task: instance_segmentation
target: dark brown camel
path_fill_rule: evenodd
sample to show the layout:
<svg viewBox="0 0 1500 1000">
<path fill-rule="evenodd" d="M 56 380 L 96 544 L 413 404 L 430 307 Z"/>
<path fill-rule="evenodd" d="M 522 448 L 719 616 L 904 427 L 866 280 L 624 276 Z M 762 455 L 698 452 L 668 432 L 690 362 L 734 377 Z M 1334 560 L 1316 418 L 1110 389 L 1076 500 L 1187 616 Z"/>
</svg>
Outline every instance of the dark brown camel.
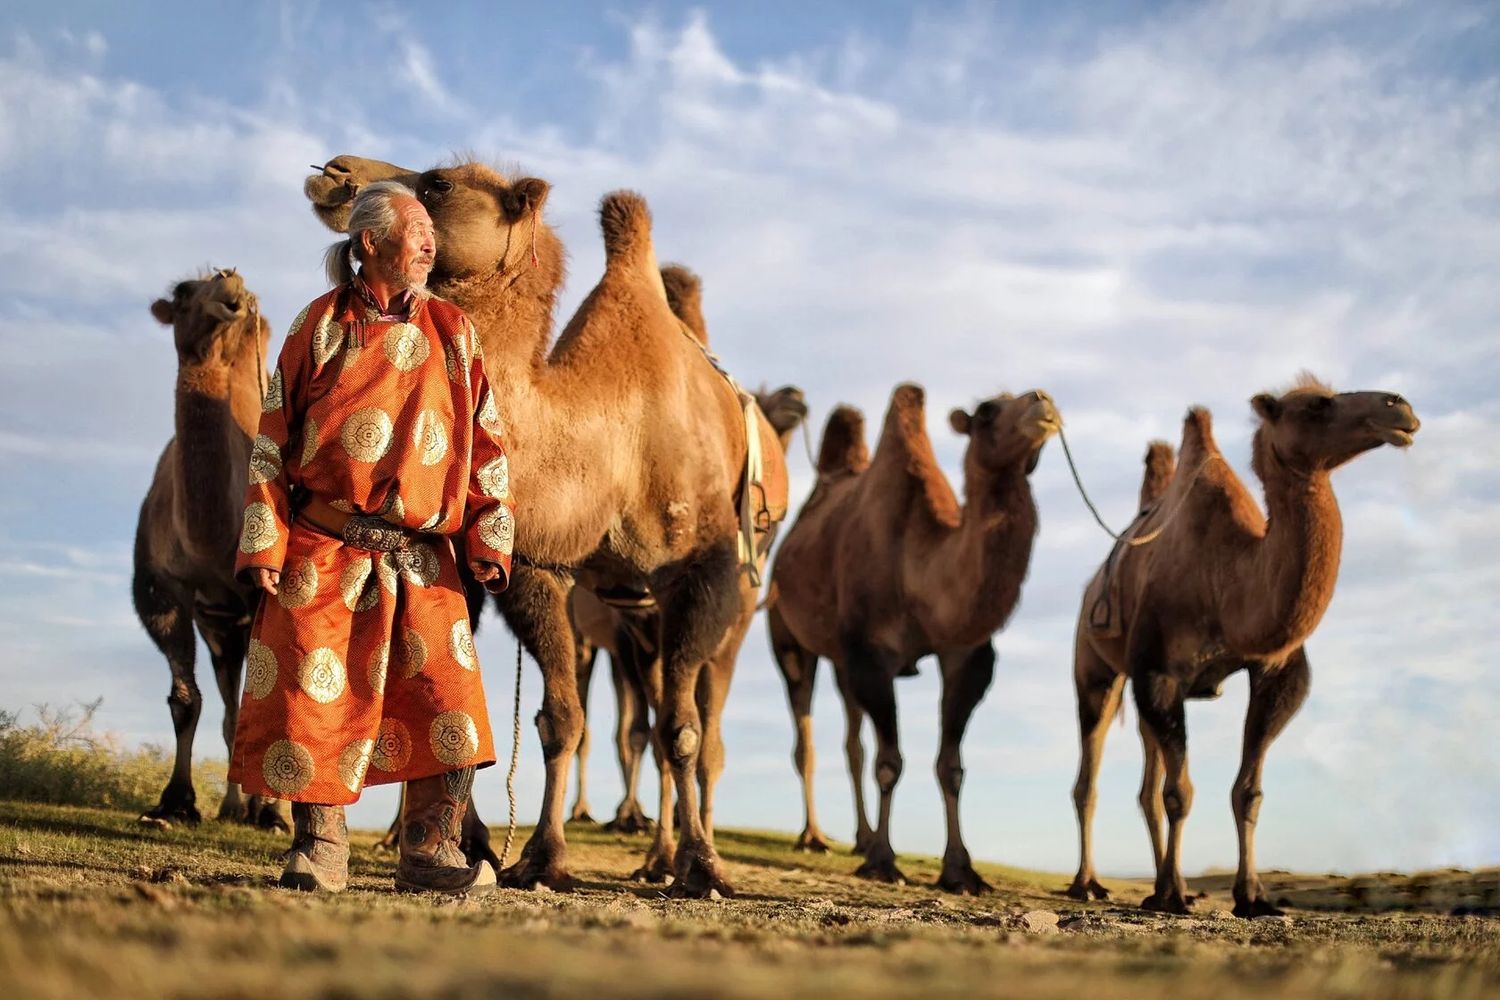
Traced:
<svg viewBox="0 0 1500 1000">
<path fill-rule="evenodd" d="M 944 795 L 948 841 L 938 886 L 955 892 L 978 892 L 989 888 L 974 870 L 959 827 L 959 798 L 963 775 L 960 748 L 966 725 L 992 680 L 995 655 L 991 639 L 1017 605 L 1038 522 L 1028 478 L 1046 441 L 1060 427 L 1056 406 L 1041 390 L 986 400 L 971 414 L 955 409 L 949 419 L 955 431 L 970 438 L 964 459 L 965 504 L 961 507 L 938 466 L 926 433 L 922 389 L 906 384 L 895 390 L 876 451 L 867 468 L 857 472 L 858 445 L 846 442 L 844 454 L 854 456 L 845 475 L 821 478 L 781 547 L 772 581 L 778 618 L 772 644 L 786 677 L 810 677 L 817 657 L 828 658 L 844 671 L 860 708 L 870 716 L 879 742 L 874 770 L 880 791 L 879 819 L 858 875 L 881 881 L 904 881 L 889 840 L 892 797 L 903 763 L 898 742 L 894 681 L 925 655 L 937 654 L 942 673 L 941 742 L 935 769 Z"/>
<path fill-rule="evenodd" d="M 347 217 L 349 195 L 370 180 L 397 178 L 411 183 L 435 222 L 438 252 L 430 286 L 465 309 L 479 331 L 486 370 L 502 406 L 519 506 L 512 584 L 498 602 L 508 624 L 542 668 L 545 694 L 537 720 L 546 766 L 542 816 L 517 865 L 504 874 L 507 885 L 568 887 L 564 826 L 567 771 L 583 725 L 566 597 L 574 582 L 599 592 L 650 591 L 661 606 L 664 690 L 659 732 L 669 750 L 683 835 L 674 859 L 674 896 L 732 892 L 699 817 L 696 770 L 706 731 L 695 697 L 699 673 L 735 620 L 740 579 L 738 499 L 748 446 L 743 406 L 670 309 L 652 248 L 649 213 L 642 198 L 624 191 L 607 196 L 599 208 L 606 253 L 605 274 L 549 351 L 552 312 L 562 272 L 562 246 L 540 215 L 550 186 L 535 178 L 513 180 L 475 162 L 417 173 L 359 158 L 339 157 L 307 182 L 306 191 L 320 217 L 334 224 Z M 770 424 L 751 413 L 766 461 L 766 508 L 756 543 L 761 547 L 785 512 L 785 472 Z"/>
<path fill-rule="evenodd" d="M 164 449 L 139 515 L 134 551 L 133 600 L 141 624 L 168 660 L 173 680 L 168 700 L 176 738 L 176 754 L 171 777 L 156 806 L 141 817 L 144 822 L 200 822 L 191 775 L 192 747 L 203 701 L 195 677 L 196 628 L 210 651 L 216 681 L 224 704 L 223 738 L 231 753 L 242 679 L 257 591 L 236 581 L 233 574 L 247 476 L 258 467 L 251 459 L 267 378 L 264 360 L 270 331 L 243 279 L 232 269 L 177 283 L 169 297 L 154 301 L 151 315 L 172 328 L 179 365 L 175 393 L 175 435 Z M 237 784 L 229 783 L 217 816 L 287 829 L 284 805 L 252 795 L 247 801 Z"/>
<path fill-rule="evenodd" d="M 1175 472 L 1168 444 L 1154 443 L 1148 453 L 1141 513 L 1086 589 L 1076 634 L 1074 672 L 1083 751 L 1074 796 L 1080 834 L 1080 869 L 1067 894 L 1077 899 L 1108 898 L 1094 872 L 1091 840 L 1097 773 L 1109 722 L 1120 709 L 1127 677 L 1139 712 L 1146 761 L 1140 799 L 1153 845 L 1157 883 L 1144 908 L 1184 914 L 1189 904 L 1179 866 L 1183 829 L 1194 795 L 1188 772 L 1184 702 L 1218 696 L 1227 675 L 1248 670 L 1251 687 L 1240 768 L 1231 793 L 1239 840 L 1239 865 L 1233 892 L 1236 915 L 1250 917 L 1281 912 L 1267 899 L 1254 867 L 1254 832 L 1262 798 L 1261 777 L 1267 749 L 1305 700 L 1311 676 L 1304 644 L 1330 604 L 1339 567 L 1343 530 L 1330 472 L 1379 445 L 1409 446 L 1420 422 L 1404 398 L 1384 391 L 1337 393 L 1307 376 L 1286 393 L 1257 395 L 1251 402 L 1260 422 L 1254 438 L 1252 468 L 1264 486 L 1266 514 L 1218 451 L 1208 411 L 1197 407 L 1186 416 Z M 1163 811 L 1169 824 L 1165 845 L 1160 828 Z"/>
</svg>

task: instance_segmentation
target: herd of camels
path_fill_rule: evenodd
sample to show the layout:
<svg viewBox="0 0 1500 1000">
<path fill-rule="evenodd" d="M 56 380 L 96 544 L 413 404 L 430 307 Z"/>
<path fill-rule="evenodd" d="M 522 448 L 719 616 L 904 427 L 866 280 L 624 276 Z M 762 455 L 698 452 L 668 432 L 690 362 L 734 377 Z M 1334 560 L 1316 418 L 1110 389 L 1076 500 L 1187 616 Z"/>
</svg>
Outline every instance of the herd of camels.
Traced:
<svg viewBox="0 0 1500 1000">
<path fill-rule="evenodd" d="M 590 818 L 583 784 L 586 732 L 583 704 L 598 651 L 608 651 L 620 714 L 615 737 L 626 789 L 612 826 L 655 835 L 636 877 L 670 883 L 672 896 L 732 895 L 713 837 L 713 793 L 725 763 L 720 721 L 737 654 L 762 603 L 790 705 L 806 816 L 798 848 L 828 850 L 813 809 L 811 703 L 819 660 L 830 660 L 844 705 L 861 877 L 902 881 L 889 835 L 893 794 L 902 772 L 894 682 L 931 654 L 941 668 L 941 733 L 935 771 L 945 802 L 947 844 L 938 885 L 959 894 L 988 889 L 973 867 L 959 827 L 963 732 L 994 677 L 994 638 L 1017 605 L 1039 521 L 1028 477 L 1062 418 L 1046 391 L 1000 395 L 949 415 L 952 430 L 966 437 L 961 500 L 939 467 L 927 431 L 923 389 L 908 383 L 895 388 L 872 454 L 860 411 L 841 405 L 829 417 L 816 458 L 817 483 L 781 543 L 767 586 L 743 564 L 739 494 L 755 488 L 754 563 L 762 565 L 788 507 L 785 447 L 808 410 L 796 387 L 759 393 L 752 423 L 708 352 L 698 279 L 683 267 L 658 267 L 645 200 L 623 191 L 602 199 L 605 274 L 553 342 L 554 307 L 564 275 L 564 246 L 542 217 L 550 185 L 469 162 L 420 171 L 339 155 L 304 183 L 317 218 L 340 233 L 362 184 L 398 179 L 414 189 L 436 224 L 438 254 L 429 287 L 465 310 L 481 333 L 488 376 L 504 406 L 512 470 L 523 491 L 512 583 L 494 604 L 544 674 L 544 697 L 535 721 L 546 761 L 541 818 L 503 885 L 568 887 L 565 822 Z M 1102 743 L 1131 686 L 1146 758 L 1140 797 L 1158 873 L 1146 909 L 1187 912 L 1179 849 L 1194 790 L 1188 776 L 1184 701 L 1217 696 L 1227 675 L 1245 669 L 1251 682 L 1241 764 L 1231 796 L 1240 841 L 1234 912 L 1244 917 L 1275 913 L 1255 874 L 1254 837 L 1266 751 L 1308 693 L 1306 641 L 1330 603 L 1339 564 L 1343 528 L 1329 473 L 1379 445 L 1409 446 L 1420 424 L 1407 401 L 1388 391 L 1337 392 L 1305 375 L 1284 392 L 1254 396 L 1253 470 L 1264 488 L 1265 512 L 1219 452 L 1207 410 L 1189 410 L 1178 450 L 1158 441 L 1148 446 L 1138 514 L 1086 587 L 1075 633 L 1074 670 L 1082 751 L 1074 794 L 1082 858 L 1070 897 L 1106 899 L 1092 864 L 1091 828 Z M 171 665 L 176 768 L 150 819 L 196 821 L 190 752 L 202 701 L 195 679 L 195 627 L 210 650 L 231 743 L 255 593 L 232 576 L 251 442 L 257 431 L 270 328 L 238 272 L 223 269 L 181 282 L 151 312 L 173 330 L 178 359 L 175 427 L 140 513 L 132 593 L 142 622 Z M 283 825 L 284 804 L 247 798 L 231 784 L 219 817 Z M 657 823 L 649 821 L 636 795 L 643 756 L 649 744 L 662 774 Z M 876 734 L 873 774 L 879 797 L 872 827 L 865 801 L 864 717 Z M 495 859 L 478 817 L 466 832 L 466 851 Z M 753 426 L 764 465 L 758 488 L 745 475 Z M 565 808 L 569 771 L 580 760 L 578 800 Z M 477 623 L 486 595 L 473 587 L 469 607 Z"/>
</svg>

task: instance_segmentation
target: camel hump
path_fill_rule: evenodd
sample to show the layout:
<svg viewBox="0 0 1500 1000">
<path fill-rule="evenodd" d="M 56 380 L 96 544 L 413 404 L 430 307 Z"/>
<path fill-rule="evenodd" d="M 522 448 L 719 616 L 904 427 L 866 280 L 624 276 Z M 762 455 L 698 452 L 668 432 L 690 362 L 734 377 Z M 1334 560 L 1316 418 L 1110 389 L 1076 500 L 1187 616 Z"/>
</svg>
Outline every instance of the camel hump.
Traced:
<svg viewBox="0 0 1500 1000">
<path fill-rule="evenodd" d="M 600 219 L 606 254 L 606 267 L 617 265 L 635 266 L 649 264 L 653 255 L 650 210 L 643 196 L 633 191 L 623 190 L 606 194 L 600 204 Z"/>
<path fill-rule="evenodd" d="M 701 343 L 707 345 L 708 339 L 705 320 L 702 311 L 702 282 L 698 275 L 681 264 L 668 264 L 661 268 L 660 273 L 670 309 L 688 328 Z"/>
<path fill-rule="evenodd" d="M 1140 509 L 1144 510 L 1164 494 L 1175 471 L 1175 455 L 1172 446 L 1164 441 L 1156 440 L 1149 443 L 1144 459 L 1144 473 L 1140 491 Z"/>
<path fill-rule="evenodd" d="M 869 451 L 865 440 L 864 417 L 860 409 L 841 403 L 831 413 L 825 425 L 817 458 L 816 471 L 821 476 L 837 476 L 843 474 L 862 472 L 869 464 Z"/>
<path fill-rule="evenodd" d="M 1178 451 L 1178 461 L 1199 461 L 1203 458 L 1218 452 L 1218 447 L 1213 435 L 1213 425 L 1212 414 L 1206 407 L 1194 406 L 1188 410 L 1184 420 L 1181 442 Z"/>
</svg>

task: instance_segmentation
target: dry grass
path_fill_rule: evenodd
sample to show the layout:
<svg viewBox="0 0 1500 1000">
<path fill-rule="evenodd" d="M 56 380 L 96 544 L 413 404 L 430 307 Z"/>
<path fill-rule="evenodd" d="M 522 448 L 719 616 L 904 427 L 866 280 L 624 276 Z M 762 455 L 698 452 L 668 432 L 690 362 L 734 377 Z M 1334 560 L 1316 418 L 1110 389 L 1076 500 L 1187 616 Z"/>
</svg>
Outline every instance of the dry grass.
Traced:
<svg viewBox="0 0 1500 1000">
<path fill-rule="evenodd" d="M 502 892 L 473 900 L 437 901 L 395 895 L 389 888 L 392 860 L 374 850 L 375 833 L 356 835 L 352 891 L 338 898 L 311 898 L 273 888 L 285 837 L 213 822 L 191 829 L 144 830 L 123 812 L 0 803 L 0 976 L 11 996 L 399 997 L 536 996 L 972 996 L 976 994 L 1113 997 L 1146 994 L 1305 997 L 1452 997 L 1489 994 L 1500 988 L 1500 920 L 1422 912 L 1385 915 L 1299 911 L 1288 920 L 1241 921 L 1221 914 L 1228 894 L 1214 886 L 1191 918 L 1154 916 L 1124 905 L 1074 905 L 1057 894 L 1065 878 L 981 865 L 998 891 L 978 900 L 951 898 L 924 886 L 874 886 L 852 879 L 849 855 L 798 856 L 781 835 L 722 831 L 719 842 L 741 894 L 733 900 L 678 903 L 619 877 L 635 865 L 646 841 L 581 828 L 570 831 L 573 869 L 583 885 L 573 894 Z M 1336 879 L 1287 876 L 1276 891 L 1330 905 L 1352 905 Z M 1450 875 L 1466 898 L 1483 898 L 1494 875 Z M 1022 915 L 1036 909 L 1061 915 L 1063 930 L 1027 931 Z M 902 859 L 914 882 L 936 877 L 935 859 Z M 1134 902 L 1146 891 L 1139 883 L 1115 882 L 1118 897 Z"/>
<path fill-rule="evenodd" d="M 153 744 L 127 750 L 119 738 L 94 728 L 94 714 L 101 702 L 97 701 L 63 709 L 40 705 L 32 710 L 33 721 L 26 722 L 21 713 L 0 710 L 0 791 L 7 799 L 61 805 L 101 805 L 139 813 L 155 804 L 170 775 L 173 760 L 169 751 Z M 226 778 L 224 761 L 196 762 L 194 780 L 199 802 L 216 802 L 223 796 Z"/>
</svg>

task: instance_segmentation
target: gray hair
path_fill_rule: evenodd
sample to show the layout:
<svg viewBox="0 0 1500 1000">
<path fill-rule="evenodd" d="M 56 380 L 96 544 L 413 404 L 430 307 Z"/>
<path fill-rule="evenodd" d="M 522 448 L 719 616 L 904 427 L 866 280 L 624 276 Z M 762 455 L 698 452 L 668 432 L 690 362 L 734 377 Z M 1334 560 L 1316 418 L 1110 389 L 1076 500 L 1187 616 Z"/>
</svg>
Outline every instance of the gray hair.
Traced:
<svg viewBox="0 0 1500 1000">
<path fill-rule="evenodd" d="M 353 281 L 355 262 L 363 260 L 361 233 L 370 232 L 372 241 L 378 243 L 387 240 L 400 219 L 392 203 L 396 197 L 417 197 L 409 186 L 396 181 L 382 181 L 363 186 L 355 198 L 346 229 L 348 237 L 331 245 L 324 254 L 325 271 L 330 284 L 337 286 Z"/>
</svg>

